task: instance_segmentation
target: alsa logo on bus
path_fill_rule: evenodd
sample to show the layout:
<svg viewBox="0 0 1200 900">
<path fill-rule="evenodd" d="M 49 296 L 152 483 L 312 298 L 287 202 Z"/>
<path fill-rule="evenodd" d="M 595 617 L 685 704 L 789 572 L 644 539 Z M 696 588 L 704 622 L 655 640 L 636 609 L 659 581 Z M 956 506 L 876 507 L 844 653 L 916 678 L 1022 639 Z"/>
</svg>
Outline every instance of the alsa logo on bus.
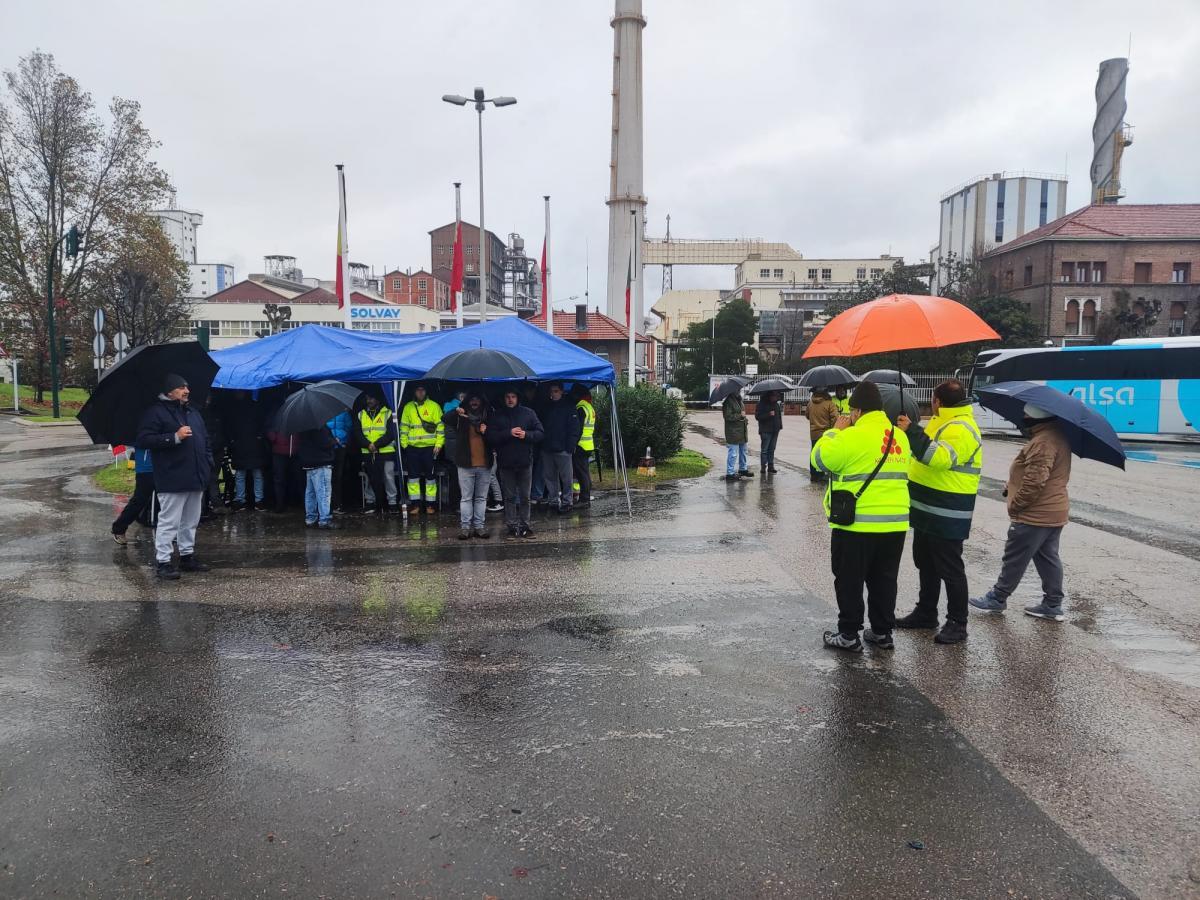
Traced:
<svg viewBox="0 0 1200 900">
<path fill-rule="evenodd" d="M 1097 386 L 1094 382 L 1085 386 L 1076 386 L 1071 388 L 1069 393 L 1089 405 L 1124 405 L 1133 406 L 1136 401 L 1134 387 L 1126 385 L 1121 387 L 1107 386 Z"/>
</svg>

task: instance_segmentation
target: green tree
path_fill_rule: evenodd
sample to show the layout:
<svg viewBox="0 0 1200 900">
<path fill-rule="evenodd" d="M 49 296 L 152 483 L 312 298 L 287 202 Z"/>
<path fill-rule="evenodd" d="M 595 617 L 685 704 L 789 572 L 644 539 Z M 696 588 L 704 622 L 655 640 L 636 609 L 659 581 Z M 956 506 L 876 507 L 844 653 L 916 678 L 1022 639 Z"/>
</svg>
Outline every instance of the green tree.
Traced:
<svg viewBox="0 0 1200 900">
<path fill-rule="evenodd" d="M 707 394 L 710 372 L 729 373 L 742 371 L 744 362 L 758 363 L 758 353 L 753 347 L 743 348 L 742 343 L 753 344 L 756 330 L 755 314 L 750 304 L 743 300 L 737 299 L 727 303 L 718 312 L 715 321 L 694 323 L 688 327 L 685 341 L 686 347 L 682 348 L 675 374 L 674 384 L 690 399 L 703 399 Z"/>
<path fill-rule="evenodd" d="M 1128 290 L 1120 289 L 1114 293 L 1113 302 L 1101 315 L 1096 327 L 1095 343 L 1099 345 L 1109 345 L 1122 338 L 1148 336 L 1161 313 L 1163 303 L 1158 299 L 1140 300 L 1134 303 Z"/>
<path fill-rule="evenodd" d="M 642 383 L 634 387 L 619 384 L 616 389 L 620 429 L 625 458 L 628 465 L 635 466 L 648 446 L 655 460 L 666 460 L 679 453 L 683 442 L 684 411 L 680 403 L 670 398 L 659 388 Z M 599 453 L 607 466 L 614 467 L 613 443 L 611 429 L 611 411 L 608 391 L 596 391 L 592 397 L 597 417 L 595 434 Z"/>
<path fill-rule="evenodd" d="M 91 310 L 111 287 L 111 273 L 102 270 L 126 248 L 140 228 L 139 218 L 166 198 L 170 186 L 167 177 L 149 156 L 156 145 L 141 121 L 138 103 L 114 97 L 103 120 L 97 113 L 92 99 L 74 79 L 59 71 L 51 54 L 35 50 L 4 75 L 5 93 L 0 95 L 0 312 L 14 348 L 26 361 L 40 398 L 49 381 L 46 294 L 48 267 L 56 303 L 56 331 L 90 341 Z M 74 260 L 67 259 L 52 250 L 69 226 L 76 225 L 82 236 L 82 250 Z"/>
<path fill-rule="evenodd" d="M 881 275 L 869 280 L 859 280 L 851 288 L 835 293 L 826 306 L 825 313 L 831 318 L 852 307 L 891 294 L 929 294 L 929 286 L 920 273 L 923 267 L 905 265 L 901 262 L 892 268 L 884 270 Z"/>
</svg>

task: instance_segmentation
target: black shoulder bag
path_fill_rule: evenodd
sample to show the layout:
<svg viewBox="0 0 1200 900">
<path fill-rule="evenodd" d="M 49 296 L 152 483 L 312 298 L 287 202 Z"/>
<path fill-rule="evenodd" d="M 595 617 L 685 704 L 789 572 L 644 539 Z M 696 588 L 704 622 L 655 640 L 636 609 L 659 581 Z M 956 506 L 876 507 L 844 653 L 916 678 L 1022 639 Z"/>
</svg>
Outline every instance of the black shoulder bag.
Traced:
<svg viewBox="0 0 1200 900">
<path fill-rule="evenodd" d="M 894 437 L 894 429 L 889 429 L 888 438 L 881 459 L 857 492 L 846 490 L 835 490 L 831 488 L 828 521 L 833 524 L 841 526 L 849 526 L 855 522 L 857 500 L 876 477 L 890 453 Z"/>
</svg>

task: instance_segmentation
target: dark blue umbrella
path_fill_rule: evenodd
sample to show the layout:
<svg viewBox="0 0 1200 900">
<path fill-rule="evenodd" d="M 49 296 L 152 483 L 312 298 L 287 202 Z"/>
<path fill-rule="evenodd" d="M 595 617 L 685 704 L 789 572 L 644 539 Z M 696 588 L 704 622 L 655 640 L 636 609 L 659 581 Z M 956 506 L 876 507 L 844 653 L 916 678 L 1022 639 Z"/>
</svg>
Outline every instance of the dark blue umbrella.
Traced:
<svg viewBox="0 0 1200 900">
<path fill-rule="evenodd" d="M 1047 385 L 1014 380 L 975 389 L 981 405 L 998 413 L 1019 427 L 1023 424 L 1025 404 L 1031 404 L 1056 417 L 1058 426 L 1066 437 L 1074 454 L 1085 459 L 1092 459 L 1124 469 L 1126 453 L 1114 429 L 1104 417 L 1075 397 Z"/>
</svg>

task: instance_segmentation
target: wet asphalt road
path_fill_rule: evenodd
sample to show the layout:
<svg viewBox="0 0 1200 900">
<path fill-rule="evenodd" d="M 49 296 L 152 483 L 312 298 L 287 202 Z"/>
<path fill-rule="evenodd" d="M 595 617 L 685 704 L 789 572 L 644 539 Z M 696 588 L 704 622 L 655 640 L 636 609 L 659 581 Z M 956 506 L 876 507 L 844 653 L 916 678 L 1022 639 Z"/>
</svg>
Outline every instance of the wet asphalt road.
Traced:
<svg viewBox="0 0 1200 900">
<path fill-rule="evenodd" d="M 298 518 L 237 514 L 202 530 L 199 545 L 215 571 L 163 586 L 149 575 L 149 546 L 116 547 L 106 536 L 114 505 L 81 475 L 104 458 L 103 450 L 3 450 L 14 426 L 0 429 L 0 896 L 601 897 L 1051 897 L 1200 896 L 1199 791 L 1195 596 L 1184 587 L 1200 565 L 1186 550 L 1079 523 L 1066 532 L 1073 621 L 1057 628 L 1019 616 L 973 620 L 967 646 L 935 649 L 926 635 L 901 636 L 896 652 L 840 658 L 818 646 L 832 618 L 825 529 L 802 467 L 808 442 L 802 426 L 785 433 L 782 473 L 766 483 L 727 485 L 713 477 L 636 495 L 632 524 L 608 496 L 588 514 L 538 522 L 535 540 L 458 543 L 453 519 L 426 526 L 348 517 L 336 534 L 304 531 Z M 983 499 L 968 557 L 974 584 L 994 572 L 1004 517 L 999 502 Z M 1185 536 L 1188 510 L 1170 504 L 1200 473 L 1176 467 L 1154 508 L 1122 510 Z M 1077 492 L 1097 507 L 1111 491 L 1100 472 Z M 989 444 L 988 476 L 1001 477 L 1012 448 Z M 716 455 L 724 450 L 695 430 L 688 444 Z M 1164 476 L 1130 470 L 1134 485 Z"/>
</svg>

